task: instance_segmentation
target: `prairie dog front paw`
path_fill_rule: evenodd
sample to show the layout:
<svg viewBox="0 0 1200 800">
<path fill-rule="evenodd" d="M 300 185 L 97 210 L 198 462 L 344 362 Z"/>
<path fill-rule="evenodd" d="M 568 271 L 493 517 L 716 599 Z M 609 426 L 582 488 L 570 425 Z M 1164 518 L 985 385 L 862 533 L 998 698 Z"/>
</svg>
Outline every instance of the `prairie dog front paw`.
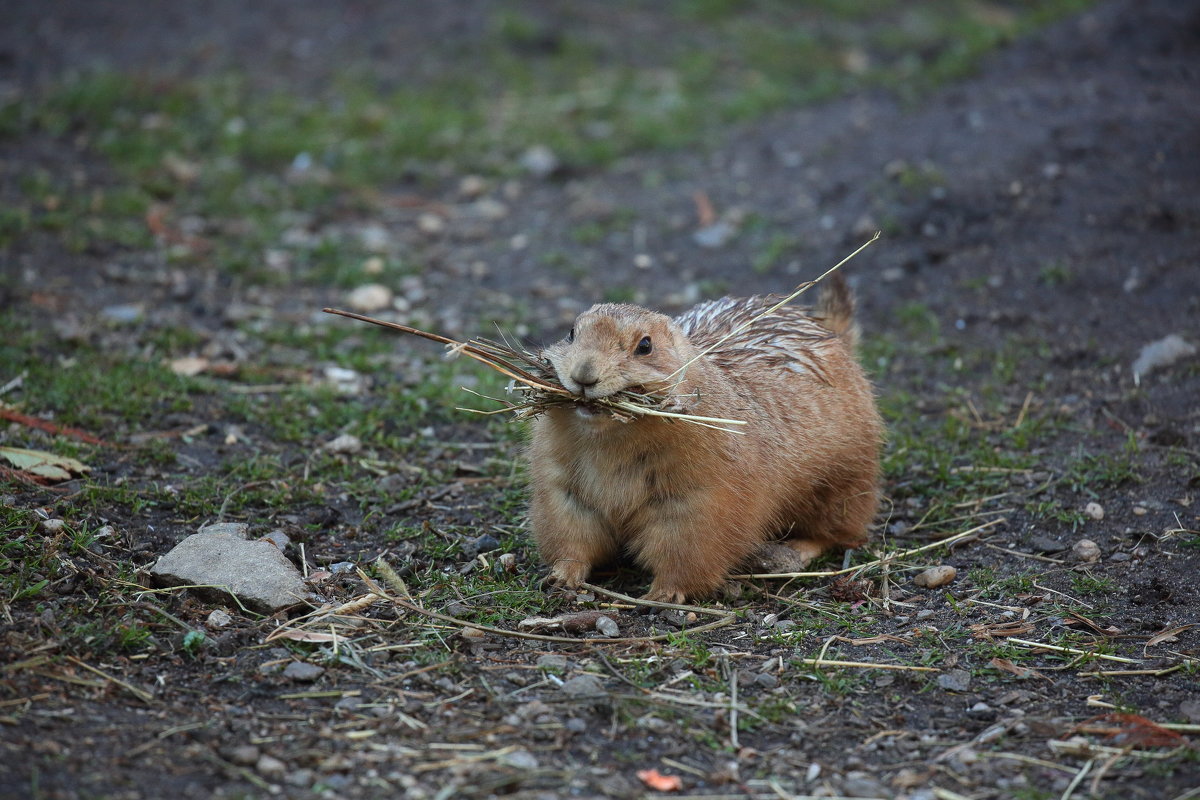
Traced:
<svg viewBox="0 0 1200 800">
<path fill-rule="evenodd" d="M 581 560 L 569 559 L 558 559 L 552 566 L 550 572 L 543 581 L 544 585 L 567 590 L 575 590 L 586 580 L 590 573 L 591 565 Z"/>
</svg>

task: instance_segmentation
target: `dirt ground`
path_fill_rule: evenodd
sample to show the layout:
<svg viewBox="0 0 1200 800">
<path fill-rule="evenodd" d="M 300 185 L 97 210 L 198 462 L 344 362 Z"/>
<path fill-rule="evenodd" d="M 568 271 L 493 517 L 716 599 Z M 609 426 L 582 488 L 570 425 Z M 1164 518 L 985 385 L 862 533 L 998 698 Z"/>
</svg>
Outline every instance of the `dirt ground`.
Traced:
<svg viewBox="0 0 1200 800">
<path fill-rule="evenodd" d="M 379 202 L 348 202 L 307 228 L 387 229 L 428 264 L 408 299 L 428 328 L 455 335 L 489 334 L 493 318 L 537 342 L 561 336 L 575 314 L 597 299 L 629 299 L 675 312 L 713 294 L 782 290 L 819 273 L 880 229 L 884 236 L 845 268 L 859 299 L 867 362 L 891 431 L 876 546 L 851 565 L 974 530 L 959 541 L 842 579 L 742 580 L 697 612 L 645 609 L 591 590 L 575 600 L 541 593 L 538 557 L 524 530 L 519 430 L 457 414 L 440 393 L 397 411 L 400 396 L 415 396 L 436 349 L 396 338 L 380 358 L 354 360 L 358 333 L 312 352 L 276 330 L 343 330 L 317 310 L 346 303 L 346 285 L 236 278 L 217 264 L 224 223 L 192 226 L 217 249 L 178 266 L 167 234 L 151 247 L 70 247 L 49 227 L 6 240 L 0 298 L 8 335 L 34 345 L 0 362 L 1 384 L 35 361 L 69 370 L 96 353 L 134 363 L 203 352 L 242 371 L 187 386 L 179 403 L 130 383 L 127 392 L 152 398 L 133 416 L 79 411 L 116 403 L 83 385 L 39 408 L 28 385 L 6 389 L 1 400 L 24 413 L 86 429 L 107 444 L 71 444 L 92 473 L 52 488 L 8 479 L 3 570 L 45 590 L 6 582 L 0 625 L 0 796 L 51 798 L 269 797 L 657 797 L 643 769 L 681 778 L 680 797 L 1171 798 L 1200 797 L 1200 358 L 1193 354 L 1133 378 L 1142 348 L 1173 334 L 1200 345 L 1200 3 L 1112 0 L 1019 39 L 985 58 L 977 74 L 913 98 L 869 90 L 723 129 L 714 145 L 635 153 L 605 165 L 486 180 L 489 215 L 452 168 L 419 186 L 378 185 Z M 95 63 L 152 77 L 246 69 L 262 87 L 318 85 L 351 59 L 377 58 L 382 80 L 407 81 L 435 67 L 415 54 L 437 42 L 433 64 L 472 46 L 486 3 L 433 4 L 415 17 L 408 3 L 213 3 L 149 12 L 138 3 L 15 4 L 0 36 L 0 82 L 27 93 Z M 314 570 L 347 561 L 366 570 L 382 554 L 431 617 L 384 600 L 305 627 L 297 614 L 210 621 L 215 604 L 182 591 L 150 593 L 146 569 L 183 537 L 221 516 L 289 535 L 288 556 Z M 18 131 L 0 138 L 1 200 L 17 205 L 30 165 L 90 188 L 119 182 L 112 165 L 66 130 L 53 135 Z M 517 632 L 519 621 L 600 608 L 631 642 L 557 631 L 577 643 L 465 630 L 461 620 Z M 361 395 L 308 402 L 253 385 L 301 383 L 331 365 L 351 363 L 374 382 Z M 361 599 L 370 588 L 352 569 L 317 588 L 331 605 Z M 701 196 L 734 233 L 720 248 L 697 243 Z M 49 450 L 65 440 L 12 421 L 0 444 Z M 627 568 L 595 576 L 599 587 L 639 596 L 647 577 Z M 914 587 L 912 575 L 935 564 L 953 564 L 959 577 L 939 590 Z M 327 454 L 322 445 L 351 429 L 365 442 L 362 453 Z M 104 535 L 73 549 L 44 519 Z M 271 638 L 282 625 L 335 638 Z M 167 332 L 184 329 L 196 338 L 158 350 Z M 126 325 L 119 308 L 141 303 L 140 318 Z M 115 631 L 146 634 L 114 645 Z"/>
</svg>

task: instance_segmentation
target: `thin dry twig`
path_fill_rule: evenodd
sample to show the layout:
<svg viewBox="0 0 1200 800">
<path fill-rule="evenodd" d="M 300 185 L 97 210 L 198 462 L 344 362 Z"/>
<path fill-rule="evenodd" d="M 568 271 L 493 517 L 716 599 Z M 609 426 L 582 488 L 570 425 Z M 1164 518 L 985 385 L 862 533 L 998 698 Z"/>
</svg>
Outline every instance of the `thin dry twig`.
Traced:
<svg viewBox="0 0 1200 800">
<path fill-rule="evenodd" d="M 730 575 L 734 579 L 786 579 L 820 577 L 834 577 L 850 573 L 865 571 L 923 552 L 960 541 L 968 537 L 979 533 L 993 526 L 1006 522 L 1008 518 L 998 518 L 945 538 L 916 548 L 889 554 L 867 563 L 837 570 L 785 573 L 759 573 Z"/>
<path fill-rule="evenodd" d="M 456 626 L 463 629 L 471 629 L 504 636 L 541 641 L 578 644 L 582 642 L 593 643 L 626 644 L 667 640 L 679 634 L 671 633 L 646 636 L 593 639 L 537 634 L 505 629 L 462 619 L 424 608 L 410 594 L 405 599 L 393 594 L 373 580 L 360 569 L 357 574 L 367 587 L 369 593 L 359 600 L 371 599 L 371 603 L 380 600 L 387 601 L 420 615 Z M 735 621 L 734 612 L 636 599 L 595 587 L 587 586 L 592 590 L 623 600 L 642 605 L 697 612 L 718 617 L 715 621 L 680 631 L 686 634 L 701 633 L 729 625 Z M 381 572 L 385 577 L 385 581 L 399 580 L 398 576 L 386 561 L 380 558 Z M 320 624 L 328 618 L 328 613 L 303 623 L 307 625 Z M 342 606 L 362 607 L 358 599 Z M 272 638 L 287 636 L 281 632 L 274 632 Z"/>
</svg>

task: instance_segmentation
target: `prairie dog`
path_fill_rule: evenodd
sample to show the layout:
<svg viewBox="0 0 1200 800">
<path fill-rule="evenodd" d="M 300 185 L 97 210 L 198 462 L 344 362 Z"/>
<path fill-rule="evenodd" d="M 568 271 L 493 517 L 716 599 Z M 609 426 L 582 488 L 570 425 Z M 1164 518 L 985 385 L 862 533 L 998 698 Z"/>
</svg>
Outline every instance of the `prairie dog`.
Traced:
<svg viewBox="0 0 1200 800">
<path fill-rule="evenodd" d="M 775 296 L 725 298 L 700 304 L 675 319 L 628 304 L 598 304 L 579 316 L 569 336 L 543 350 L 564 387 L 580 398 L 580 404 L 554 406 L 534 421 L 530 451 L 532 481 L 531 528 L 543 560 L 550 565 L 548 584 L 575 589 L 596 566 L 625 551 L 654 576 L 646 598 L 670 603 L 706 595 L 723 583 L 726 575 L 767 541 L 782 540 L 807 562 L 828 548 L 863 545 L 878 505 L 877 484 L 883 429 L 870 384 L 854 356 L 857 337 L 853 296 L 838 273 L 827 283 L 815 309 L 784 307 L 696 359 L 696 355 L 779 300 Z M 585 401 L 634 387 L 670 394 L 679 410 L 697 415 L 745 420 L 742 435 L 648 415 L 625 423 Z"/>
</svg>

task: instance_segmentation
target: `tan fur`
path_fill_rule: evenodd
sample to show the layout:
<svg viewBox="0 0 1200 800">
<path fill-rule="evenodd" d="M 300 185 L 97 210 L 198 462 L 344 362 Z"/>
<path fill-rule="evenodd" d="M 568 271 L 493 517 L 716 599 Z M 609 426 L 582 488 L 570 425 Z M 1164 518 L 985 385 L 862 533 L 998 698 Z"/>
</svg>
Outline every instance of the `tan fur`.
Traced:
<svg viewBox="0 0 1200 800">
<path fill-rule="evenodd" d="M 633 387 L 670 392 L 688 413 L 745 420 L 744 436 L 660 418 L 643 417 L 627 424 L 579 406 L 555 406 L 535 421 L 530 451 L 532 482 L 531 527 L 543 559 L 551 566 L 548 583 L 575 589 L 595 567 L 625 551 L 655 576 L 646 598 L 676 602 L 710 593 L 763 543 L 778 538 L 809 560 L 830 547 L 861 546 L 877 507 L 878 462 L 883 430 L 869 383 L 854 356 L 853 298 L 837 275 L 814 310 L 786 307 L 692 363 L 679 377 L 671 374 L 730 330 L 770 305 L 773 298 L 756 297 L 703 304 L 675 319 L 631 305 L 597 304 L 576 320 L 573 341 L 563 340 L 544 350 L 565 387 L 586 400 Z M 653 349 L 649 355 L 634 354 L 639 342 L 649 335 Z"/>
</svg>

